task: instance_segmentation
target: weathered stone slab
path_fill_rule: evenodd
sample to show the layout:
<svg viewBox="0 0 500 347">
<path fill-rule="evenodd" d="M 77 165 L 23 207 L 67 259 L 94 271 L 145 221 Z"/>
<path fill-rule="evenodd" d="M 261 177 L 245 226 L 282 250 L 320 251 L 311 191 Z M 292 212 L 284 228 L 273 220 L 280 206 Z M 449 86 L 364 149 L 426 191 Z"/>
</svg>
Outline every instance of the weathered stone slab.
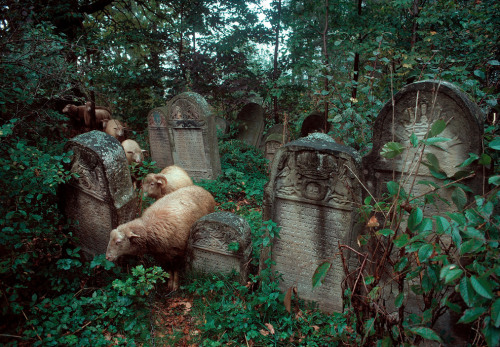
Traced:
<svg viewBox="0 0 500 347">
<path fill-rule="evenodd" d="M 331 138 L 324 134 L 317 133 L 286 144 L 278 150 L 272 163 L 270 181 L 265 187 L 263 220 L 273 220 L 281 229 L 279 238 L 274 240 L 271 249 L 271 257 L 276 263 L 273 268 L 284 275 L 280 286 L 283 291 L 295 285 L 301 298 L 318 302 L 320 309 L 327 311 L 343 311 L 341 283 L 344 276 L 341 261 L 338 256 L 338 243 L 350 245 L 355 237 L 352 232 L 355 221 L 355 208 L 361 201 L 361 190 L 355 176 L 359 175 L 361 161 L 359 156 L 352 148 L 337 144 Z M 329 260 L 332 266 L 322 286 L 312 290 L 312 277 L 317 267 L 323 262 Z M 264 251 L 261 260 L 261 268 L 270 254 Z"/>
<path fill-rule="evenodd" d="M 267 136 L 267 137 L 265 141 L 265 158 L 268 159 L 269 163 L 269 168 L 271 167 L 274 157 L 277 151 L 283 144 L 283 135 L 281 134 L 276 133 L 272 133 Z"/>
<path fill-rule="evenodd" d="M 223 134 L 227 134 L 229 131 L 230 126 L 228 121 L 224 118 L 218 116 L 216 117 L 215 118 L 216 130 L 220 130 L 222 133 Z"/>
<path fill-rule="evenodd" d="M 259 104 L 255 103 L 249 103 L 243 107 L 241 111 L 237 114 L 237 121 L 239 122 L 237 139 L 238 139 L 254 147 L 258 148 L 260 144 L 260 140 L 264 129 L 264 109 Z"/>
<path fill-rule="evenodd" d="M 215 212 L 203 217 L 194 224 L 191 230 L 189 245 L 193 252 L 192 268 L 208 272 L 230 273 L 233 269 L 240 273 L 241 283 L 246 283 L 248 279 L 248 265 L 250 260 L 251 246 L 251 232 L 249 224 L 244 218 L 229 212 Z M 238 249 L 235 251 L 229 250 L 234 244 L 238 244 Z"/>
<path fill-rule="evenodd" d="M 436 156 L 442 169 L 449 178 L 462 169 L 456 167 L 469 157 L 469 153 L 481 154 L 482 148 L 483 118 L 480 109 L 471 101 L 469 97 L 453 85 L 447 82 L 429 80 L 415 83 L 406 86 L 394 96 L 394 107 L 392 101 L 388 101 L 379 114 L 374 124 L 373 133 L 373 149 L 363 160 L 364 173 L 368 189 L 378 198 L 386 191 L 386 182 L 407 177 L 410 173 L 417 178 L 404 181 L 404 186 L 407 193 L 411 191 L 412 195 L 419 196 L 431 191 L 431 186 L 418 184 L 419 181 L 427 180 L 442 185 L 442 181 L 433 177 L 425 165 L 419 164 L 421 152 L 413 148 L 410 143 L 410 137 L 413 133 L 420 139 L 424 138 L 435 121 L 440 119 L 445 121 L 447 125 L 445 129 L 439 136 L 451 139 L 451 141 L 438 143 L 441 148 L 427 145 L 422 156 L 425 161 L 427 153 L 432 153 Z M 403 154 L 393 159 L 386 159 L 379 154 L 382 148 L 387 142 L 399 142 L 407 147 Z M 480 174 L 480 170 L 476 170 L 476 176 L 464 182 L 476 192 L 480 194 L 482 178 Z M 450 201 L 452 189 L 444 189 L 441 193 Z M 451 209 L 443 204 L 442 208 Z"/>
<path fill-rule="evenodd" d="M 71 227 L 73 234 L 79 238 L 80 245 L 83 250 L 91 255 L 102 254 L 106 252 L 110 231 L 119 225 L 135 218 L 137 203 L 125 153 L 120 143 L 113 137 L 101 131 L 92 131 L 78 136 L 70 140 L 65 146 L 65 151 L 73 151 L 73 157 L 67 168 L 73 173 L 77 173 L 79 177 L 71 180 L 64 188 L 65 213 L 68 218 L 78 223 Z"/>
<path fill-rule="evenodd" d="M 185 169 L 194 180 L 204 179 L 215 179 L 221 172 L 215 124 L 215 120 L 211 113 L 209 105 L 201 95 L 191 92 L 187 92 L 174 97 L 167 106 L 151 110 L 148 119 L 152 159 L 157 162 L 159 169 L 171 165 L 177 165 Z"/>
</svg>

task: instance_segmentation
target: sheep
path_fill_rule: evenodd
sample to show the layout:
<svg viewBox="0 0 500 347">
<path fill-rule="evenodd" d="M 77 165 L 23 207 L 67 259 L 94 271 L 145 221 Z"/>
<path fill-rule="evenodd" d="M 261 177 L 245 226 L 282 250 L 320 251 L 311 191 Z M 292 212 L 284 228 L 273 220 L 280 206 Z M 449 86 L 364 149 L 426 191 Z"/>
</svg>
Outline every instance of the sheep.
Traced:
<svg viewBox="0 0 500 347">
<path fill-rule="evenodd" d="M 121 142 L 125 141 L 125 127 L 119 120 L 115 119 L 104 119 L 102 122 L 103 130 L 108 134 L 114 137 L 119 141 Z"/>
<path fill-rule="evenodd" d="M 163 169 L 159 174 L 149 174 L 143 179 L 142 186 L 144 194 L 154 199 L 158 199 L 182 187 L 193 185 L 193 183 L 187 172 L 180 167 L 175 165 L 173 165 Z"/>
<path fill-rule="evenodd" d="M 106 120 L 110 120 L 111 118 L 111 111 L 109 108 L 102 106 L 95 105 L 95 120 L 97 125 L 102 124 Z M 92 103 L 87 101 L 86 105 L 89 116 L 90 118 L 91 107 Z"/>
<path fill-rule="evenodd" d="M 184 268 L 189 251 L 188 242 L 191 227 L 200 218 L 214 211 L 215 201 L 212 195 L 201 187 L 193 185 L 181 188 L 158 200 L 145 210 L 142 216 L 119 226 L 111 231 L 106 253 L 106 259 L 114 262 L 122 255 L 134 255 L 151 254 L 159 264 L 164 265 L 171 275 L 168 287 L 172 290 L 177 290 L 179 286 L 178 279 L 178 272 Z"/>
<path fill-rule="evenodd" d="M 141 164 L 144 159 L 144 154 L 145 150 L 142 150 L 137 142 L 133 140 L 129 139 L 125 140 L 121 144 L 124 149 L 127 159 L 128 163 L 130 164 L 134 163 Z"/>
</svg>

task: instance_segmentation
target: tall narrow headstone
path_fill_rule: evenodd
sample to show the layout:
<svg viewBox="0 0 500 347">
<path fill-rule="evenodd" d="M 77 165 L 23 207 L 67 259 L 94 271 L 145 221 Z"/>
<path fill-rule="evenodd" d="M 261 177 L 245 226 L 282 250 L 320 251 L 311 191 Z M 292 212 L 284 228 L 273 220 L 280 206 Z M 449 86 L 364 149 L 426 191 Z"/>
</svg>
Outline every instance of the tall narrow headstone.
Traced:
<svg viewBox="0 0 500 347">
<path fill-rule="evenodd" d="M 443 186 L 443 183 L 432 175 L 427 166 L 420 162 L 428 162 L 427 153 L 434 154 L 438 161 L 441 170 L 450 178 L 463 169 L 456 167 L 469 157 L 469 153 L 480 154 L 482 150 L 483 119 L 480 109 L 471 101 L 469 97 L 451 83 L 440 81 L 428 80 L 407 85 L 396 94 L 392 100 L 387 102 L 379 114 L 374 124 L 373 133 L 373 150 L 363 158 L 363 168 L 368 189 L 374 196 L 381 197 L 388 181 L 399 181 L 402 177 L 407 194 L 412 186 L 411 195 L 420 196 L 427 192 L 431 192 L 433 188 L 427 184 L 418 184 L 418 182 L 431 181 Z M 423 153 L 414 148 L 409 141 L 413 133 L 420 140 L 424 139 L 436 120 L 442 120 L 447 123 L 446 128 L 438 136 L 450 139 L 450 141 L 436 143 L 437 146 L 427 145 Z M 386 159 L 379 154 L 382 148 L 387 142 L 399 142 L 407 148 L 401 155 L 392 159 Z M 464 182 L 476 192 L 480 194 L 481 180 L 480 170 L 476 170 L 476 176 Z M 451 189 L 445 189 L 440 191 L 450 201 Z M 412 179 L 405 179 L 411 173 Z"/>
<path fill-rule="evenodd" d="M 265 158 L 268 159 L 269 163 L 269 168 L 271 167 L 274 157 L 277 151 L 283 144 L 283 135 L 276 133 L 272 133 L 267 136 L 267 137 L 265 141 Z"/>
<path fill-rule="evenodd" d="M 249 103 L 243 107 L 241 111 L 237 114 L 237 120 L 239 123 L 237 139 L 238 139 L 250 145 L 258 148 L 260 145 L 260 141 L 264 128 L 264 109 L 259 104 L 255 103 Z"/>
<path fill-rule="evenodd" d="M 68 218 L 75 222 L 72 227 L 73 234 L 78 238 L 82 249 L 91 255 L 102 254 L 106 252 L 110 231 L 119 225 L 134 219 L 137 211 L 137 201 L 134 191 L 125 153 L 120 143 L 113 137 L 101 131 L 92 131 L 72 138 L 65 146 L 65 151 L 70 151 L 74 153 L 68 167 L 69 171 L 79 175 L 64 186 L 65 213 Z"/>
<path fill-rule="evenodd" d="M 361 161 L 359 156 L 352 148 L 337 144 L 325 134 L 317 133 L 286 144 L 278 150 L 273 161 L 269 183 L 265 186 L 263 220 L 273 220 L 281 229 L 278 238 L 273 241 L 270 254 L 264 251 L 261 260 L 261 268 L 269 255 L 276 264 L 272 266 L 283 275 L 280 287 L 285 290 L 296 285 L 299 297 L 318 302 L 320 309 L 327 311 L 343 311 L 341 283 L 344 277 L 342 263 L 337 254 L 339 243 L 350 245 L 356 237 L 352 230 L 356 221 L 355 210 L 361 200 L 360 186 L 356 178 L 359 174 Z M 325 261 L 330 261 L 332 266 L 322 285 L 318 288 L 312 289 L 312 279 L 315 269 Z"/>
<path fill-rule="evenodd" d="M 215 179 L 221 172 L 216 132 L 215 120 L 206 101 L 201 95 L 191 92 L 185 92 L 173 98 L 166 107 L 156 108 L 150 111 L 148 118 L 152 159 L 157 162 L 157 167 L 162 168 L 175 164 L 185 169 L 194 180 L 205 179 Z"/>
<path fill-rule="evenodd" d="M 244 218 L 229 212 L 215 212 L 203 217 L 195 223 L 191 229 L 189 244 L 193 254 L 192 268 L 208 272 L 212 272 L 229 273 L 233 270 L 239 272 L 241 283 L 246 283 L 248 279 L 248 266 L 250 261 L 251 245 L 251 232 L 249 224 Z"/>
</svg>

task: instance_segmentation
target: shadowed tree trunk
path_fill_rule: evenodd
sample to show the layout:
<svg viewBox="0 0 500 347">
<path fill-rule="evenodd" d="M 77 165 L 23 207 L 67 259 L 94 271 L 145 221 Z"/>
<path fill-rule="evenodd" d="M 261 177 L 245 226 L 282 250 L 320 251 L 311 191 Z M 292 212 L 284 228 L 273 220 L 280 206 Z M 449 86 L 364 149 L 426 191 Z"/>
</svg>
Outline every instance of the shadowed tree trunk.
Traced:
<svg viewBox="0 0 500 347">
<path fill-rule="evenodd" d="M 273 78 L 273 82 L 275 89 L 277 86 L 277 80 L 279 76 L 278 69 L 278 63 L 279 43 L 281 12 L 281 0 L 279 0 L 278 3 L 276 16 L 277 16 L 276 32 L 275 41 L 274 57 Z M 280 121 L 279 116 L 278 103 L 278 99 L 276 95 L 273 98 L 273 111 L 275 123 L 278 124 Z"/>
</svg>

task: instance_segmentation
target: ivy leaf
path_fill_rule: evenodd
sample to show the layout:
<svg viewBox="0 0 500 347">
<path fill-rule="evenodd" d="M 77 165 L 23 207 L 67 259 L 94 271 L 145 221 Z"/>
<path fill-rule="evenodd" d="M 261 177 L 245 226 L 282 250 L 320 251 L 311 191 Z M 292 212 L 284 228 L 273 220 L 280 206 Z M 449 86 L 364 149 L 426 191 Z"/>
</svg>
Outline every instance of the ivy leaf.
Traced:
<svg viewBox="0 0 500 347">
<path fill-rule="evenodd" d="M 401 144 L 397 142 L 387 142 L 383 147 L 380 153 L 381 155 L 382 156 L 388 159 L 391 159 L 399 155 L 404 151 L 405 147 Z"/>
<path fill-rule="evenodd" d="M 474 294 L 473 289 L 470 283 L 470 279 L 467 277 L 463 277 L 459 284 L 459 291 L 466 304 L 470 307 L 473 305 L 473 298 Z"/>
<path fill-rule="evenodd" d="M 467 202 L 467 197 L 465 192 L 462 188 L 458 187 L 453 191 L 451 198 L 453 202 L 459 210 L 463 210 Z"/>
<path fill-rule="evenodd" d="M 321 284 L 322 284 L 332 264 L 329 262 L 324 262 L 320 265 L 319 265 L 312 277 L 312 285 L 313 289 L 317 287 Z"/>
<path fill-rule="evenodd" d="M 488 146 L 493 149 L 496 150 L 500 150 L 500 137 L 496 137 L 493 141 L 490 142 Z"/>
<path fill-rule="evenodd" d="M 467 324 L 473 322 L 478 318 L 485 312 L 486 312 L 486 308 L 484 307 L 476 307 L 465 310 L 464 313 L 457 323 L 462 323 Z"/>
<path fill-rule="evenodd" d="M 484 279 L 482 278 L 476 278 L 475 276 L 471 276 L 470 279 L 471 284 L 475 291 L 480 295 L 485 298 L 489 299 L 493 299 L 493 293 L 491 288 L 491 284 Z"/>
<path fill-rule="evenodd" d="M 426 260 L 430 258 L 433 253 L 434 249 L 432 244 L 426 244 L 421 247 L 420 248 L 418 252 L 418 256 L 421 262 L 425 262 Z"/>
<path fill-rule="evenodd" d="M 408 228 L 412 231 L 414 231 L 422 221 L 423 219 L 423 211 L 419 208 L 418 207 L 413 209 L 408 219 Z"/>
<path fill-rule="evenodd" d="M 402 306 L 404 299 L 404 293 L 402 292 L 400 292 L 395 299 L 395 306 L 396 308 L 400 308 Z"/>
<path fill-rule="evenodd" d="M 446 127 L 446 123 L 444 120 L 440 119 L 438 120 L 437 120 L 432 124 L 431 129 L 429 134 L 430 136 L 428 137 L 434 137 L 440 134 Z"/>
<path fill-rule="evenodd" d="M 493 325 L 497 328 L 500 328 L 500 298 L 499 298 L 495 300 L 491 307 L 491 317 Z"/>
<path fill-rule="evenodd" d="M 437 333 L 431 329 L 426 327 L 410 327 L 409 330 L 414 333 L 426 339 L 435 341 L 442 342 L 441 339 Z"/>
</svg>

